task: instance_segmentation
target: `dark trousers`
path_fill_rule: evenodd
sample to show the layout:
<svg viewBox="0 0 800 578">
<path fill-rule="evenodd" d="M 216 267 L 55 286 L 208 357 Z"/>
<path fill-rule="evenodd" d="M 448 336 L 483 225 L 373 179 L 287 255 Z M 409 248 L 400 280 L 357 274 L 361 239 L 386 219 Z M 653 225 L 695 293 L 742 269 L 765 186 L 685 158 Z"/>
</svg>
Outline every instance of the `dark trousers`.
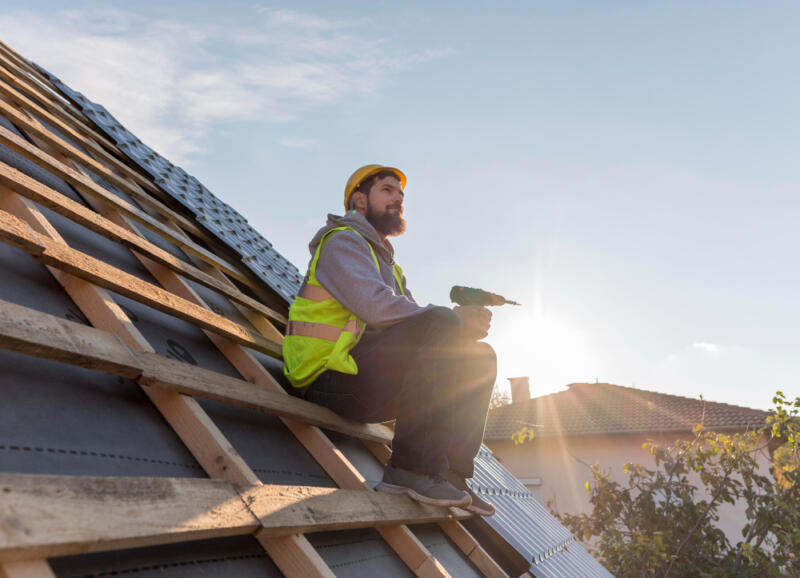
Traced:
<svg viewBox="0 0 800 578">
<path fill-rule="evenodd" d="M 390 464 L 395 467 L 432 475 L 450 469 L 467 478 L 472 477 L 474 470 L 473 460 L 482 442 L 489 402 L 496 376 L 496 356 L 490 345 L 480 342 L 460 343 L 461 322 L 458 315 L 448 308 L 438 307 L 408 319 L 360 342 L 351 352 L 358 366 L 358 375 L 330 371 L 323 373 L 305 392 L 305 399 L 327 407 L 345 417 L 369 423 L 396 420 Z"/>
</svg>

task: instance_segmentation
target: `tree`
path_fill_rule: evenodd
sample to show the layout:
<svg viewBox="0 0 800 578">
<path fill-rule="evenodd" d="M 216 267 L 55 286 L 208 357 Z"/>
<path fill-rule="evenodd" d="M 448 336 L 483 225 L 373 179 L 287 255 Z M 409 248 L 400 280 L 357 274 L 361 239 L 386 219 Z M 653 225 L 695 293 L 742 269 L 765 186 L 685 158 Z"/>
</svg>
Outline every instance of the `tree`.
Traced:
<svg viewBox="0 0 800 578">
<path fill-rule="evenodd" d="M 495 383 L 490 400 L 489 406 L 489 410 L 495 409 L 510 404 L 511 400 L 510 394 L 505 390 L 499 388 Z"/>
<path fill-rule="evenodd" d="M 592 481 L 586 484 L 593 510 L 590 515 L 554 514 L 578 536 L 612 573 L 618 576 L 800 576 L 800 407 L 800 396 L 791 402 L 779 391 L 773 399 L 775 408 L 763 429 L 730 435 L 707 431 L 701 424 L 696 427 L 692 439 L 665 446 L 648 441 L 644 446 L 654 458 L 655 468 L 629 463 L 624 468 L 628 483 L 622 484 L 614 481 L 596 465 L 591 467 Z M 742 539 L 733 545 L 715 524 L 721 503 L 738 503 L 746 505 L 747 524 L 742 528 Z M 760 470 L 754 454 L 767 448 L 776 448 L 768 473 Z"/>
</svg>

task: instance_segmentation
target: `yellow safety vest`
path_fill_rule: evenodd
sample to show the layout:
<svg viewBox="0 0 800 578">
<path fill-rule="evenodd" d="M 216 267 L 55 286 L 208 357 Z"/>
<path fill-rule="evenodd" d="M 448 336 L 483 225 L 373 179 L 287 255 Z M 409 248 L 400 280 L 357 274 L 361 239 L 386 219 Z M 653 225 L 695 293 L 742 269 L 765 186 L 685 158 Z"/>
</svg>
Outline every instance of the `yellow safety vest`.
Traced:
<svg viewBox="0 0 800 578">
<path fill-rule="evenodd" d="M 292 385 L 298 388 L 307 386 L 326 370 L 332 370 L 354 375 L 358 373 L 357 365 L 349 352 L 359 341 L 367 324 L 359 319 L 339 302 L 317 281 L 315 273 L 323 245 L 330 235 L 341 230 L 350 230 L 362 236 L 359 232 L 351 227 L 342 226 L 330 230 L 323 235 L 313 257 L 304 283 L 289 310 L 289 319 L 283 344 L 284 373 Z M 402 269 L 396 263 L 393 267 L 393 274 L 402 296 L 404 294 Z M 376 266 L 380 272 L 379 261 L 372 246 L 367 242 Z"/>
</svg>

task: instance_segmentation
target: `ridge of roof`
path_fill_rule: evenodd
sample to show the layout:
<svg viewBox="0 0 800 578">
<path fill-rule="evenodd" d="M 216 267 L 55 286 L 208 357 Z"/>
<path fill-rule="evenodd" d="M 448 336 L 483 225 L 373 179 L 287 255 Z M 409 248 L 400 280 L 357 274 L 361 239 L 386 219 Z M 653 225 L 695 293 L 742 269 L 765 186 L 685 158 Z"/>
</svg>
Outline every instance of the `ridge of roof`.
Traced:
<svg viewBox="0 0 800 578">
<path fill-rule="evenodd" d="M 752 408 L 607 383 L 570 383 L 568 389 L 490 410 L 485 436 L 487 440 L 506 439 L 525 426 L 534 427 L 538 437 L 568 436 L 691 431 L 700 422 L 708 428 L 722 431 L 762 427 L 769 412 Z"/>
</svg>

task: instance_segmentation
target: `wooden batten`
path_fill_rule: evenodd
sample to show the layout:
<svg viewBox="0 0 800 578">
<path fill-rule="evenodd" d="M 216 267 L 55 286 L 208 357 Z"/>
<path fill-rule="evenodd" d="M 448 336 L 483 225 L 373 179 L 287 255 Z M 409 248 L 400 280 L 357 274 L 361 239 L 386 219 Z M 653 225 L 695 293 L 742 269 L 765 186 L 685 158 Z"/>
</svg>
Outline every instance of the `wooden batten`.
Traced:
<svg viewBox="0 0 800 578">
<path fill-rule="evenodd" d="M 450 509 L 420 504 L 403 495 L 395 495 L 373 492 L 312 487 L 264 485 L 242 491 L 242 496 L 253 513 L 261 523 L 261 528 L 258 532 L 258 536 L 268 536 L 349 529 L 387 525 L 425 523 L 442 520 L 451 520 L 471 517 L 470 513 L 457 509 Z"/>
<path fill-rule="evenodd" d="M 119 340 L 109 333 L 27 308 L 0 299 L 0 348 L 36 357 L 67 363 L 88 369 L 102 371 L 130 379 L 138 379 L 141 375 L 143 370 L 131 352 Z"/>
<path fill-rule="evenodd" d="M 37 560 L 27 560 L 16 562 L 0 562 L 0 578 L 57 578 L 44 558 Z"/>
<path fill-rule="evenodd" d="M 261 386 L 154 354 L 140 353 L 136 358 L 143 368 L 139 382 L 142 384 L 205 398 L 280 416 L 299 420 L 358 438 L 386 442 L 391 441 L 392 433 L 386 428 L 378 424 L 366 424 L 345 419 L 324 407 L 280 393 L 268 390 Z"/>
<path fill-rule="evenodd" d="M 0 517 L 4 530 L 0 535 L 0 563 L 214 538 L 254 534 L 260 542 L 298 534 L 410 523 L 426 523 L 470 517 L 469 512 L 420 504 L 405 496 L 358 491 L 304 486 L 266 485 L 239 487 L 226 481 L 187 478 L 103 477 L 0 473 Z"/>
<path fill-rule="evenodd" d="M 17 474 L 0 474 L 0 517 L 3 521 L 4 532 L 0 532 L 0 560 L 9 561 L 60 556 L 114 549 L 131 548 L 208 538 L 250 534 L 258 529 L 259 523 L 231 484 L 214 480 L 161 478 L 98 478 Z"/>
</svg>

